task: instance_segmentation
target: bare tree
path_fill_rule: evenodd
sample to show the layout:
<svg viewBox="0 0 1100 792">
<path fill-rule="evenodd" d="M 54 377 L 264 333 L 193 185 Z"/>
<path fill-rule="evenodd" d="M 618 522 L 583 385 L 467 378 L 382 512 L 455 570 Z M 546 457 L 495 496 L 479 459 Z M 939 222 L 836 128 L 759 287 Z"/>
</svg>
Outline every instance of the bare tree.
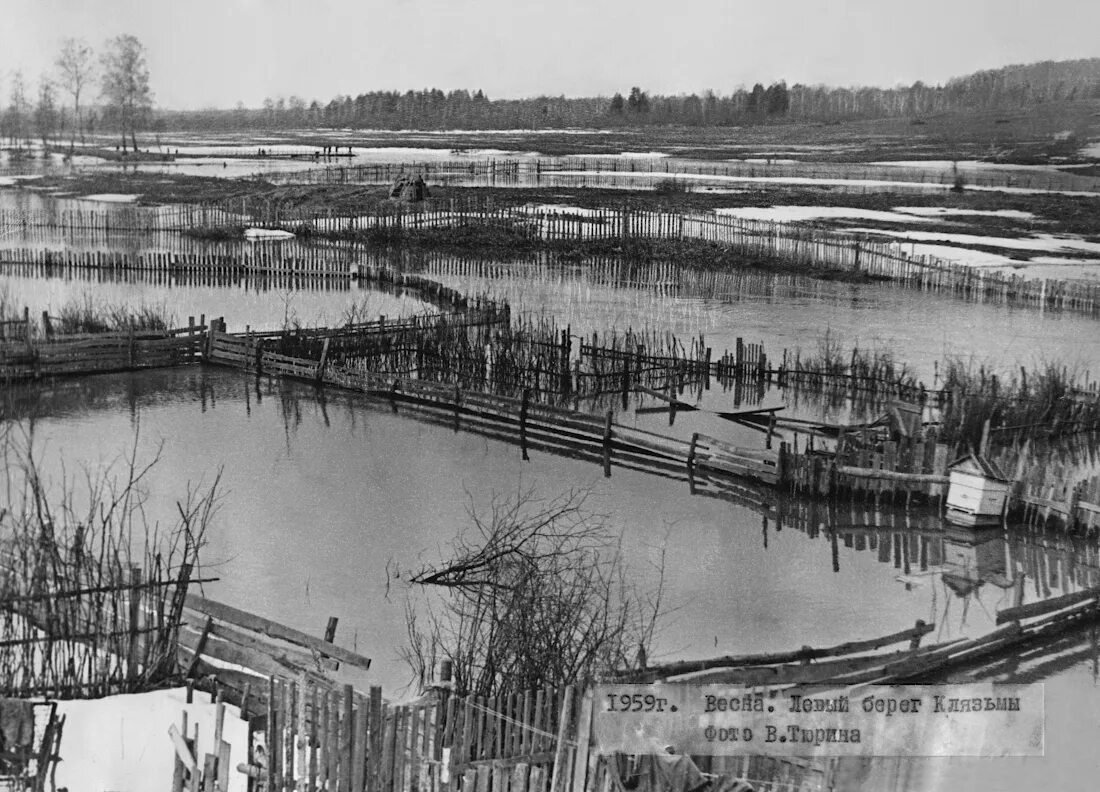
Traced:
<svg viewBox="0 0 1100 792">
<path fill-rule="evenodd" d="M 149 76 L 144 45 L 134 35 L 124 34 L 110 40 L 102 58 L 102 94 L 117 119 L 121 130 L 122 151 L 126 152 L 126 136 L 128 132 L 133 149 L 137 153 L 136 129 L 146 118 L 152 107 L 153 99 L 149 84 Z"/>
<path fill-rule="evenodd" d="M 24 79 L 21 71 L 17 71 L 13 74 L 10 92 L 10 103 L 8 113 L 8 129 L 12 145 L 21 145 L 20 141 L 26 138 L 28 104 Z"/>
<path fill-rule="evenodd" d="M 60 86 L 73 97 L 75 124 L 71 141 L 71 148 L 75 147 L 75 140 L 78 132 L 82 143 L 85 143 L 84 129 L 80 101 L 83 90 L 92 78 L 94 69 L 93 50 L 82 38 L 66 38 L 63 42 L 61 52 L 55 62 L 60 74 Z"/>
<path fill-rule="evenodd" d="M 548 685 L 558 687 L 631 665 L 631 657 L 646 655 L 661 608 L 663 561 L 653 589 L 644 595 L 631 583 L 623 562 L 619 537 L 612 533 L 601 519 L 583 509 L 586 493 L 573 491 L 547 501 L 538 499 L 533 489 L 508 498 L 494 497 L 484 514 L 468 509 L 473 526 L 454 540 L 450 557 L 407 574 L 392 566 L 391 573 L 415 586 L 431 586 L 441 597 L 419 609 L 407 602 L 409 645 L 403 654 L 422 684 L 430 679 L 437 660 L 450 660 L 457 694 L 490 696 Z M 422 628 L 417 612 L 426 613 L 427 622 Z"/>
<path fill-rule="evenodd" d="M 39 81 L 38 99 L 34 115 L 36 129 L 45 149 L 49 147 L 49 139 L 56 133 L 59 119 L 55 95 L 55 89 L 53 83 L 43 75 Z"/>
</svg>

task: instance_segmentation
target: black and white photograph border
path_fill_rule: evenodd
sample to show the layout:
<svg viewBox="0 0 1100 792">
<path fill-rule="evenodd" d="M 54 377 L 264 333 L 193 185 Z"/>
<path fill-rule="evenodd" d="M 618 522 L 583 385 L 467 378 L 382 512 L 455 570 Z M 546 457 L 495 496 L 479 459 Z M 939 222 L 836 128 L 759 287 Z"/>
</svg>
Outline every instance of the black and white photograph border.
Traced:
<svg viewBox="0 0 1100 792">
<path fill-rule="evenodd" d="M 1100 774 L 1100 49 L 1100 6 L 1079 0 L 1008 6 L 991 0 L 810 3 L 469 0 L 194 0 L 3 0 L 0 24 L 0 787 L 23 790 L 286 792 L 790 792 L 1093 789 Z"/>
</svg>

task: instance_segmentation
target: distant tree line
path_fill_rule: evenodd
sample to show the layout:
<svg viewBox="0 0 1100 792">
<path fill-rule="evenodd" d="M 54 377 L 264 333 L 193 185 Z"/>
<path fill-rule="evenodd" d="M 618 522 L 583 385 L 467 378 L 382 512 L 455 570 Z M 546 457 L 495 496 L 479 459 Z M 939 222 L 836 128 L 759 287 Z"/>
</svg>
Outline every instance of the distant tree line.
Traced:
<svg viewBox="0 0 1100 792">
<path fill-rule="evenodd" d="M 712 91 L 687 95 L 652 95 L 637 86 L 611 97 L 568 98 L 544 96 L 517 100 L 488 98 L 482 90 L 373 91 L 353 96 L 338 96 L 325 103 L 296 96 L 265 99 L 262 109 L 239 106 L 234 110 L 167 113 L 161 115 L 169 128 L 199 125 L 213 129 L 328 127 L 370 129 L 475 129 L 557 127 L 595 127 L 653 125 L 727 126 L 799 121 L 917 117 L 948 111 L 1027 108 L 1044 102 L 1100 98 L 1100 63 L 1100 59 L 1046 62 L 978 72 L 934 86 L 918 82 L 901 88 L 844 88 L 776 82 L 766 86 L 760 83 L 722 96 Z"/>
</svg>

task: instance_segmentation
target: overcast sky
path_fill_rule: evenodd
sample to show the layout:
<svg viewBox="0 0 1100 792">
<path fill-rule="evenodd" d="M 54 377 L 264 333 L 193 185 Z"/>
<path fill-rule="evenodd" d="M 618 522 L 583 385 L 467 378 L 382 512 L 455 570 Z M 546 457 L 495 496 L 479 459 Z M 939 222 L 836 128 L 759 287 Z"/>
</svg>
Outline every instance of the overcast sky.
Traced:
<svg viewBox="0 0 1100 792">
<path fill-rule="evenodd" d="M 932 84 L 982 68 L 1039 60 L 1100 56 L 1100 0 L 707 0 L 312 0 L 0 0 L 0 99 L 7 105 L 13 71 L 21 68 L 30 86 L 51 70 L 63 36 L 81 36 L 99 50 L 107 38 L 126 31 L 146 44 L 155 99 L 161 107 L 259 106 L 267 95 L 322 99 L 380 89 L 481 88 L 493 98 L 538 95 L 606 95 L 638 85 L 653 93 L 729 92 L 742 85 L 773 81 L 890 86 L 919 79 Z"/>
</svg>

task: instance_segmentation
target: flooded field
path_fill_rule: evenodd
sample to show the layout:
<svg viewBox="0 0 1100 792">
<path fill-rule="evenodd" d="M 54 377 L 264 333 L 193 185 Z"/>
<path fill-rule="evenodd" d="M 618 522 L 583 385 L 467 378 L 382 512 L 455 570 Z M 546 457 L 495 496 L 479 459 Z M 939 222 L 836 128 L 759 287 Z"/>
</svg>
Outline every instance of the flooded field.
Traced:
<svg viewBox="0 0 1100 792">
<path fill-rule="evenodd" d="M 56 478 L 62 457 L 68 470 L 116 461 L 140 425 L 139 455 L 150 458 L 160 447 L 161 459 L 148 483 L 147 511 L 152 518 L 170 518 L 181 482 L 208 480 L 222 467 L 225 493 L 205 556 L 205 573 L 222 579 L 205 587 L 208 595 L 305 630 L 316 630 L 330 614 L 339 616 L 342 641 L 375 659 L 376 679 L 391 689 L 408 682 L 408 672 L 393 650 L 405 643 L 404 586 L 386 572 L 390 561 L 408 568 L 435 557 L 468 522 L 463 508 L 485 509 L 491 497 L 534 488 L 544 498 L 572 489 L 589 493 L 584 506 L 622 535 L 629 569 L 642 589 L 652 584 L 654 566 L 665 551 L 666 598 L 674 616 L 660 627 L 656 659 L 667 660 L 818 645 L 888 633 L 922 619 L 936 624 L 938 640 L 990 630 L 995 609 L 1010 604 L 1016 574 L 1028 573 L 1027 602 L 1100 584 L 1096 548 L 1023 534 L 945 537 L 941 526 L 867 508 L 837 512 L 791 508 L 782 525 L 749 508 L 689 492 L 686 484 L 616 467 L 607 479 L 597 464 L 533 451 L 525 463 L 516 446 L 430 423 L 358 397 L 214 369 L 196 369 L 100 376 L 9 393 L 10 415 L 33 427 L 43 466 Z M 711 548 L 701 559 L 696 548 Z"/>
<path fill-rule="evenodd" d="M 829 644 L 840 635 L 885 633 L 921 619 L 936 623 L 939 638 L 978 634 L 992 628 L 991 613 L 1008 602 L 1016 571 L 1039 564 L 1027 599 L 1055 596 L 1089 586 L 1094 565 L 1088 545 L 1053 556 L 1025 534 L 950 541 L 938 521 L 922 526 L 888 514 L 791 511 L 785 525 L 752 509 L 690 493 L 685 483 L 618 468 L 608 480 L 593 462 L 534 452 L 526 463 L 514 445 L 429 423 L 357 397 L 212 368 L 102 376 L 12 392 L 12 415 L 32 421 L 43 459 L 57 475 L 60 457 L 75 466 L 72 449 L 100 449 L 79 461 L 92 466 L 114 459 L 139 425 L 145 454 L 163 443 L 162 460 L 149 484 L 149 513 L 170 516 L 178 482 L 199 480 L 223 466 L 227 492 L 206 559 L 222 580 L 209 586 L 210 597 L 259 607 L 262 614 L 308 630 L 334 614 L 362 653 L 391 646 L 390 655 L 376 657 L 379 678 L 388 686 L 405 682 L 407 671 L 391 650 L 404 642 L 403 589 L 387 577 L 387 561 L 408 567 L 437 552 L 463 524 L 460 503 L 483 509 L 492 495 L 534 488 L 549 495 L 573 488 L 592 492 L 585 504 L 622 534 L 631 568 L 642 582 L 664 546 L 669 601 L 684 615 L 664 625 L 657 645 L 661 659 L 776 650 L 800 643 Z M 467 293 L 486 293 L 510 302 L 514 310 L 550 316 L 578 336 L 630 325 L 705 337 L 717 350 L 733 346 L 739 337 L 776 349 L 813 348 L 824 329 L 841 342 L 890 349 L 932 386 L 945 355 L 972 356 L 1006 369 L 1056 359 L 1085 370 L 1100 370 L 1100 350 L 1089 318 L 965 303 L 876 284 L 859 286 L 792 276 L 746 275 L 738 289 L 718 296 L 696 297 L 667 268 L 658 284 L 646 268 L 611 259 L 563 263 L 541 258 L 501 261 L 394 253 L 365 255 L 368 262 L 428 275 Z M 279 327 L 288 316 L 307 323 L 331 321 L 356 304 L 393 317 L 423 309 L 420 301 L 339 280 L 325 283 L 261 278 L 230 280 L 191 274 L 157 276 L 8 267 L 0 275 L 7 301 L 52 310 L 70 300 L 169 305 L 178 315 L 225 315 L 231 327 Z M 683 437 L 704 430 L 744 444 L 759 443 L 759 436 L 702 412 L 682 414 L 669 430 L 666 417 L 623 415 L 620 420 Z M 733 392 L 717 388 L 693 396 L 710 411 L 737 407 Z M 846 410 L 805 404 L 790 414 L 812 417 L 850 415 Z M 716 547 L 702 563 L 690 548 Z M 784 404 L 779 393 L 764 395 L 763 404 Z M 972 564 L 952 577 L 950 564 Z"/>
<path fill-rule="evenodd" d="M 118 467 L 136 437 L 138 459 L 160 458 L 142 487 L 142 510 L 151 522 L 169 523 L 186 488 L 221 475 L 222 497 L 203 551 L 203 595 L 316 636 L 338 616 L 337 643 L 374 659 L 367 681 L 406 699 L 417 690 L 403 649 L 409 645 L 410 613 L 422 618 L 442 601 L 408 584 L 409 571 L 439 560 L 503 498 L 544 502 L 571 492 L 583 498 L 583 513 L 615 535 L 629 589 L 647 603 L 660 586 L 663 613 L 648 650 L 650 664 L 841 644 L 932 623 L 928 643 L 983 638 L 998 628 L 997 611 L 1100 587 L 1100 554 L 1095 539 L 1021 520 L 986 530 L 952 527 L 922 503 L 867 495 L 830 502 L 754 481 L 723 488 L 686 471 L 523 438 L 450 414 L 416 409 L 396 399 L 399 377 L 384 391 L 322 385 L 328 339 L 316 365 L 297 381 L 206 364 L 8 384 L 2 404 L 8 426 L 31 443 L 49 483 L 74 482 L 73 471 Z M 190 317 L 225 318 L 227 334 L 409 317 L 439 311 L 425 294 L 365 277 L 369 271 L 425 276 L 460 294 L 508 303 L 512 316 L 561 334 L 568 352 L 630 328 L 721 355 L 745 344 L 760 345 L 774 366 L 817 354 L 856 359 L 853 347 L 876 352 L 932 391 L 943 386 L 945 363 L 958 360 L 1008 381 L 1022 369 L 1055 371 L 1088 387 L 1100 371 L 1100 339 L 1092 314 L 961 298 L 883 280 L 821 279 L 796 271 L 731 266 L 720 271 L 626 254 L 449 252 L 282 234 L 283 239 L 205 239 L 172 231 L 73 230 L 64 221 L 94 206 L 153 215 L 159 208 L 123 205 L 131 195 L 104 190 L 89 198 L 49 194 L 19 176 L 120 167 L 76 161 L 7 166 L 0 207 L 12 219 L 0 240 L 0 255 L 14 251 L 77 253 L 164 262 L 174 256 L 212 264 L 136 269 L 80 267 L 10 255 L 0 267 L 0 303 L 8 314 L 54 315 L 73 305 L 155 306 L 183 326 Z M 748 175 L 686 173 L 681 180 L 719 190 L 766 186 L 897 192 L 885 206 L 732 205 L 719 214 L 892 235 L 911 250 L 941 242 L 945 258 L 1011 268 L 1003 249 L 1034 257 L 1028 265 L 1093 268 L 1096 240 L 1048 235 L 1038 214 L 1017 206 L 958 207 L 945 200 L 906 202 L 914 193 L 946 193 L 949 184 L 914 179 L 908 162 L 874 164 L 899 179 L 868 178 L 868 165 L 835 162 L 808 176 L 773 169 L 806 167 L 778 149 L 739 159 L 735 167 L 761 169 Z M 729 418 L 741 410 L 777 409 L 789 422 L 774 438 L 806 453 L 837 451 L 840 441 L 810 427 L 889 421 L 897 384 L 884 399 L 792 388 L 770 381 L 751 386 L 709 377 L 666 390 L 564 397 L 565 406 L 629 428 L 695 447 L 699 433 L 748 449 L 771 448 L 773 431 Z M 179 160 L 132 165 L 151 172 L 231 177 L 260 174 L 292 187 L 304 169 L 341 167 L 298 154 L 301 142 L 262 140 L 179 141 Z M 1059 694 L 1095 688 L 1098 651 L 1082 632 L 1016 658 L 959 671 L 958 680 L 1047 681 Z M 647 163 L 677 159 L 642 147 L 612 153 L 623 168 L 538 174 L 537 186 L 655 187 L 668 176 Z M 382 147 L 349 139 L 351 164 L 518 158 L 528 172 L 538 155 L 518 148 Z M 1034 457 L 1080 478 L 1100 474 L 1094 437 L 1073 437 L 1064 450 Z M 533 215 L 593 215 L 547 190 L 523 209 Z M 324 275 L 280 269 L 279 263 L 320 252 L 329 268 Z M 917 408 L 917 431 L 942 419 L 945 406 Z M 456 184 L 493 184 L 492 176 L 442 178 Z M 255 268 L 218 265 L 247 256 Z M 689 409 L 663 410 L 671 394 Z M 476 336 L 491 352 L 493 332 Z M 408 380 L 431 377 L 418 365 Z"/>
</svg>

